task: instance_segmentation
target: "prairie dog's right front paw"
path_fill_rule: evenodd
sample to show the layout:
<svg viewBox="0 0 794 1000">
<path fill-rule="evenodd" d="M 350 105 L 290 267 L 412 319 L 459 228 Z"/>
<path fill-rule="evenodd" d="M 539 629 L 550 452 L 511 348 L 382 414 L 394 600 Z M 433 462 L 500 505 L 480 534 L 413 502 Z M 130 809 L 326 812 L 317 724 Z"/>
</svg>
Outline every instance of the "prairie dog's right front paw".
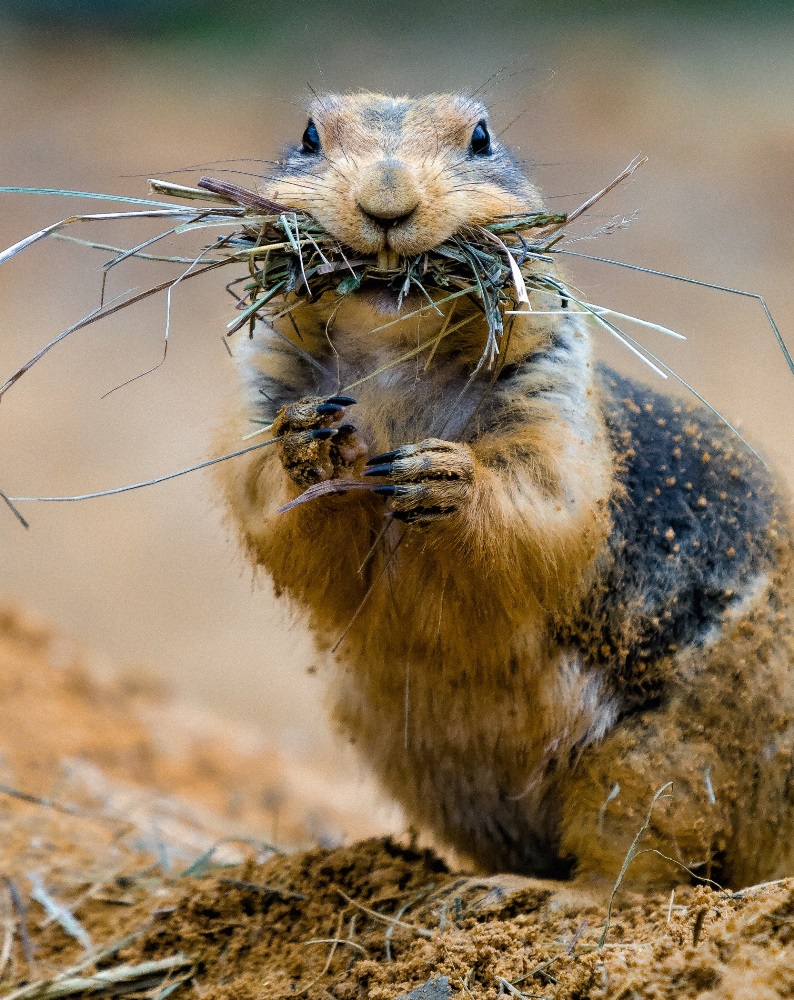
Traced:
<svg viewBox="0 0 794 1000">
<path fill-rule="evenodd" d="M 327 398 L 317 397 L 306 397 L 279 410 L 272 425 L 272 433 L 280 438 L 279 447 L 282 466 L 295 484 L 304 487 L 339 476 L 367 451 L 358 440 L 354 427 L 350 425 L 338 426 L 348 406 L 357 402 L 350 397 L 338 395 Z"/>
</svg>

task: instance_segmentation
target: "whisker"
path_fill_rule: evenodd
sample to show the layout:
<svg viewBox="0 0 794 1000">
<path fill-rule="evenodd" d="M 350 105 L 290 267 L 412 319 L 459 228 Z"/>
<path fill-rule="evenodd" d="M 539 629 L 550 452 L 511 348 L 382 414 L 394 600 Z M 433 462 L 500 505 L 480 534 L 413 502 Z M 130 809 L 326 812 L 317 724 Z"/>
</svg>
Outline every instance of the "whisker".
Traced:
<svg viewBox="0 0 794 1000">
<path fill-rule="evenodd" d="M 257 163 L 262 163 L 277 166 L 279 161 L 270 159 L 247 157 L 240 157 L 238 158 L 228 158 L 220 159 L 189 165 L 184 167 L 167 170 L 156 170 L 143 173 L 125 174 L 119 175 L 125 179 L 146 178 L 151 177 L 154 172 L 159 176 L 166 176 L 209 168 L 219 164 L 240 162 Z"/>
</svg>

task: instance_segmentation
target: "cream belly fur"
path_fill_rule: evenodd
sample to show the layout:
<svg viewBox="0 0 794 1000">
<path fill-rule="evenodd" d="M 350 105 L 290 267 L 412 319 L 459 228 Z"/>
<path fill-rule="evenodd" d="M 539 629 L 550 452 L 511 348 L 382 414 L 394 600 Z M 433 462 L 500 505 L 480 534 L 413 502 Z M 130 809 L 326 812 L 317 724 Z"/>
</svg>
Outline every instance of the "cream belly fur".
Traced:
<svg viewBox="0 0 794 1000">
<path fill-rule="evenodd" d="M 736 884 L 784 875 L 794 863 L 794 646 L 792 622 L 792 546 L 788 501 L 764 467 L 710 414 L 593 365 L 587 326 L 555 292 L 531 294 L 535 314 L 516 317 L 495 373 L 478 367 L 488 331 L 481 309 L 467 298 L 407 318 L 417 306 L 397 293 L 363 287 L 352 294 L 305 301 L 286 318 L 281 301 L 238 348 L 241 388 L 218 440 L 218 450 L 234 451 L 256 422 L 271 422 L 277 445 L 221 465 L 220 481 L 246 553 L 296 605 L 333 663 L 335 720 L 412 820 L 473 859 L 484 870 L 613 880 L 657 790 L 672 781 L 673 795 L 657 803 L 645 843 L 698 872 Z M 464 226 L 543 207 L 540 195 L 489 131 L 486 109 L 463 95 L 418 98 L 325 95 L 313 104 L 304 138 L 266 180 L 263 194 L 312 214 L 353 253 L 390 261 L 432 248 Z M 309 485 L 333 478 L 378 487 L 323 496 L 279 514 Z M 631 868 L 638 881 L 678 881 L 681 869 L 647 854 Z M 430 350 L 415 351 L 443 330 L 453 331 Z"/>
</svg>

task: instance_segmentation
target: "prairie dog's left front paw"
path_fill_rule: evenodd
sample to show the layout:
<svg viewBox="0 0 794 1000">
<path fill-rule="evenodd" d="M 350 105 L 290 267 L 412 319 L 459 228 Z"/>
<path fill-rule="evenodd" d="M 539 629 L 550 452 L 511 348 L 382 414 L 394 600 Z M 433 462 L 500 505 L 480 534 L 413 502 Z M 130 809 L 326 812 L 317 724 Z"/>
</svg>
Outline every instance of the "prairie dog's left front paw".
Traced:
<svg viewBox="0 0 794 1000">
<path fill-rule="evenodd" d="M 427 439 L 416 444 L 408 445 L 370 459 L 362 475 L 383 477 L 388 483 L 377 487 L 374 491 L 390 498 L 394 517 L 406 523 L 426 524 L 457 513 L 467 501 L 474 477 L 474 460 L 469 445 L 435 439 Z"/>
</svg>

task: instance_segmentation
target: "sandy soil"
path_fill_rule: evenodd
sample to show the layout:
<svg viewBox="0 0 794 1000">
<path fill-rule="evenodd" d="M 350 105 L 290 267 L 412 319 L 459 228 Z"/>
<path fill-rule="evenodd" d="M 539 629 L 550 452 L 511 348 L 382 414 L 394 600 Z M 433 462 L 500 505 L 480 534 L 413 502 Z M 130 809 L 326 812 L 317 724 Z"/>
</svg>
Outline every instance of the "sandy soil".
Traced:
<svg viewBox="0 0 794 1000">
<path fill-rule="evenodd" d="M 275 751 L 231 736 L 228 724 L 207 714 L 190 717 L 144 676 L 96 679 L 72 653 L 65 638 L 7 608 L 0 613 L 0 750 L 3 754 L 0 802 L 0 986 L 17 990 L 8 997 L 131 996 L 242 1000 L 282 997 L 390 1000 L 415 990 L 414 1000 L 507 995 L 567 1000 L 590 998 L 778 998 L 794 992 L 794 879 L 731 893 L 713 888 L 682 886 L 671 896 L 635 894 L 620 888 L 608 922 L 604 891 L 510 877 L 482 880 L 452 868 L 430 849 L 382 837 L 296 851 L 294 845 L 332 836 L 329 828 L 342 826 L 354 838 L 377 828 L 317 763 L 284 793 L 283 762 Z M 307 828 L 307 804 L 311 804 L 316 830 Z M 320 785 L 333 788 L 323 803 L 317 796 Z M 279 831 L 273 830 L 275 808 L 281 812 Z"/>
</svg>

